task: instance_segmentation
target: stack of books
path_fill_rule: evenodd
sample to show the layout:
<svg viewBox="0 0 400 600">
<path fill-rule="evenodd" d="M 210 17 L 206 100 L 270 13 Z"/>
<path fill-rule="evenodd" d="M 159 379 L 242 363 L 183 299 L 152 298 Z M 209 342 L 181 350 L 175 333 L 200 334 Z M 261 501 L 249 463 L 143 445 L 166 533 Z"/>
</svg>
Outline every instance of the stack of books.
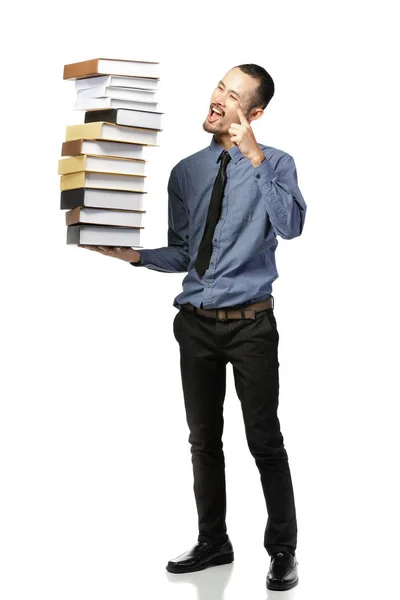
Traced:
<svg viewBox="0 0 400 600">
<path fill-rule="evenodd" d="M 154 62 L 114 59 L 93 59 L 64 66 L 64 80 L 75 80 L 76 100 L 73 109 L 84 111 L 84 124 L 67 126 L 58 167 L 60 177 L 61 209 L 66 210 L 67 244 L 76 244 L 133 247 L 140 247 L 144 200 L 146 193 L 146 161 L 143 157 L 144 146 L 158 146 L 158 136 L 162 128 L 162 114 L 156 99 L 160 77 L 159 62 Z"/>
</svg>

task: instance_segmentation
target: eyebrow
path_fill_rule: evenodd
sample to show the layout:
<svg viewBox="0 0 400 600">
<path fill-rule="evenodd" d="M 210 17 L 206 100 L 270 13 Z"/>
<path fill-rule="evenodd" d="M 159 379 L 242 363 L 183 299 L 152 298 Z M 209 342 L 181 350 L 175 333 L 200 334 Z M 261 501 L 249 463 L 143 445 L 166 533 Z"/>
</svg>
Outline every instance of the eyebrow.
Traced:
<svg viewBox="0 0 400 600">
<path fill-rule="evenodd" d="M 232 90 L 227 90 L 233 93 L 240 98 L 240 96 L 236 91 L 231 89 Z M 218 83 L 222 85 L 223 85 L 224 89 L 226 87 L 224 83 L 222 82 L 224 81 L 219 81 Z"/>
</svg>

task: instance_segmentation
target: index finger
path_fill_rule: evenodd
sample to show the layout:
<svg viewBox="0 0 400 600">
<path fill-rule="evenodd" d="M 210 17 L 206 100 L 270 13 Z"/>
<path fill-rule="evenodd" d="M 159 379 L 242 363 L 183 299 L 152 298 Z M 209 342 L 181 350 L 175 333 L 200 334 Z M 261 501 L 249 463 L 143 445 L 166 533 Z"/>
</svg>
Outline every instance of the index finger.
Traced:
<svg viewBox="0 0 400 600">
<path fill-rule="evenodd" d="M 239 101 L 240 100 L 236 99 L 237 105 L 237 110 L 238 114 L 241 124 L 246 125 L 248 125 L 249 124 L 244 114 Z"/>
</svg>

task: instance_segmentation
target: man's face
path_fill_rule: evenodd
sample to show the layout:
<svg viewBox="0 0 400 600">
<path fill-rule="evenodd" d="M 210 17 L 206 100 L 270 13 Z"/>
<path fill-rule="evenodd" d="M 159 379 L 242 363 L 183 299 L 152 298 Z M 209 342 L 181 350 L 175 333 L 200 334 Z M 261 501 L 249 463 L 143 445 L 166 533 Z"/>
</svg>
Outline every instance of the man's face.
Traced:
<svg viewBox="0 0 400 600">
<path fill-rule="evenodd" d="M 249 109 L 253 95 L 259 84 L 259 81 L 243 72 L 238 68 L 234 68 L 229 71 L 217 85 L 212 94 L 208 114 L 203 124 L 203 129 L 208 132 L 218 134 L 227 133 L 232 123 L 241 123 L 237 112 L 238 100 L 245 115 L 250 121 L 248 107 Z"/>
</svg>

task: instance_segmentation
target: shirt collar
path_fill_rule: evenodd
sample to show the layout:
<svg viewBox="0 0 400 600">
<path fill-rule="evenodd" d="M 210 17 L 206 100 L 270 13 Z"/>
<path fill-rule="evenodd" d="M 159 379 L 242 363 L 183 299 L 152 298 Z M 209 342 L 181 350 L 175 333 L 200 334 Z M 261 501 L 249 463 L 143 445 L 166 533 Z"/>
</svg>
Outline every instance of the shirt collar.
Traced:
<svg viewBox="0 0 400 600">
<path fill-rule="evenodd" d="M 209 148 L 212 153 L 212 157 L 215 162 L 217 162 L 219 157 L 224 149 L 221 145 L 216 142 L 214 134 L 213 134 Z M 244 156 L 238 146 L 233 146 L 226 151 L 230 154 L 231 160 L 236 164 Z"/>
</svg>

